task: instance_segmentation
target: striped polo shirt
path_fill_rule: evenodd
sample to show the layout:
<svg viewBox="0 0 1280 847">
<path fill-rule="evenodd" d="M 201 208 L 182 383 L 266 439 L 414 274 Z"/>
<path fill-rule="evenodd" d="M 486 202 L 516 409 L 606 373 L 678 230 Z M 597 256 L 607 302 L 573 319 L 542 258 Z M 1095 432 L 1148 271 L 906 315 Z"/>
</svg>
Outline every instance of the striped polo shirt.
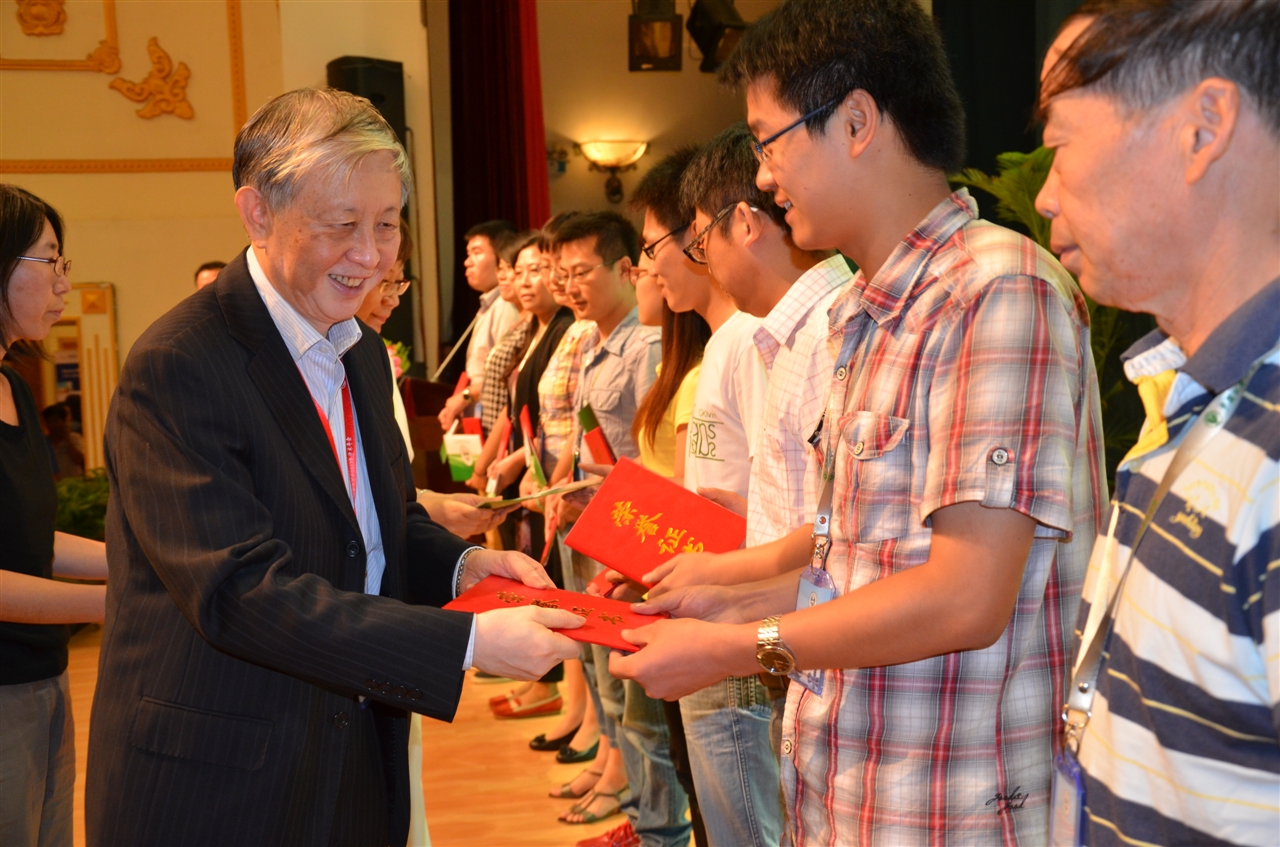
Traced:
<svg viewBox="0 0 1280 847">
<path fill-rule="evenodd" d="M 1143 380 L 1162 384 L 1163 406 L 1144 393 L 1149 415 L 1141 441 L 1118 469 L 1110 535 L 1098 538 L 1087 575 L 1079 623 L 1087 640 L 1116 586 L 1147 505 L 1191 422 L 1213 397 L 1242 380 L 1256 363 L 1237 410 L 1174 483 L 1137 548 L 1105 656 L 1091 715 L 1079 752 L 1086 778 L 1086 844 L 1241 844 L 1274 847 L 1280 839 L 1280 575 L 1280 483 L 1280 282 L 1278 278 L 1226 320 L 1188 360 L 1174 341 L 1156 330 L 1126 353 L 1125 373 L 1143 389 Z"/>
</svg>

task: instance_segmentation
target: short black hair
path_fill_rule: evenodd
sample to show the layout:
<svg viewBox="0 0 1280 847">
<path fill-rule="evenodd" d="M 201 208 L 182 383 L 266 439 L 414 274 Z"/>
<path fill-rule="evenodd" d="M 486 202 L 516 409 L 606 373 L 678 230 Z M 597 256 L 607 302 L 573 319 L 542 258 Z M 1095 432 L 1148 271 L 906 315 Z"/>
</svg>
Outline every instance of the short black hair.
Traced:
<svg viewBox="0 0 1280 847">
<path fill-rule="evenodd" d="M 539 246 L 541 250 L 545 252 L 551 250 L 555 242 L 556 235 L 565 222 L 581 213 L 574 210 L 559 212 L 545 222 L 540 231 L 541 235 Z"/>
<path fill-rule="evenodd" d="M 43 409 L 41 413 L 43 420 L 50 421 L 55 419 L 66 421 L 70 421 L 71 417 L 71 412 L 69 407 L 64 403 L 55 403 Z"/>
<path fill-rule="evenodd" d="M 538 245 L 541 238 L 540 230 L 528 230 L 517 233 L 513 233 L 508 237 L 504 237 L 502 246 L 498 256 L 509 265 L 514 266 L 520 252 L 531 245 Z"/>
<path fill-rule="evenodd" d="M 219 270 L 219 271 L 227 266 L 226 262 L 219 260 L 213 260 L 201 264 L 195 271 L 194 276 L 197 280 L 202 272 L 209 270 Z"/>
<path fill-rule="evenodd" d="M 566 220 L 556 234 L 553 249 L 558 249 L 566 244 L 592 237 L 596 237 L 595 248 L 602 261 L 612 265 L 626 255 L 634 265 L 639 259 L 639 235 L 633 223 L 618 212 L 609 210 L 585 213 Z"/>
<path fill-rule="evenodd" d="M 487 238 L 496 251 L 499 236 L 505 233 L 513 234 L 517 231 L 515 226 L 508 221 L 501 219 L 496 219 L 477 224 L 468 229 L 464 236 L 464 243 L 469 241 L 473 238 L 480 236 Z"/>
<path fill-rule="evenodd" d="M 1042 110 L 1052 97 L 1075 88 L 1091 88 L 1116 99 L 1128 109 L 1149 110 L 1210 77 L 1223 77 L 1237 84 L 1243 96 L 1258 113 L 1274 137 L 1280 137 L 1280 25 L 1280 3 L 1275 0 L 1132 0 L 1094 5 L 1095 18 L 1060 57 L 1043 82 L 1040 104 Z"/>
<path fill-rule="evenodd" d="M 57 211 L 48 203 L 16 185 L 0 183 L 0 351 L 18 339 L 10 338 L 10 332 L 14 330 L 10 299 L 10 283 L 19 261 L 19 257 L 27 254 L 40 238 L 46 221 L 52 226 L 61 254 L 63 247 L 63 220 Z"/>
<path fill-rule="evenodd" d="M 401 239 L 397 254 L 397 261 L 408 264 L 412 258 L 414 243 L 408 221 L 402 215 L 399 222 L 400 235 Z"/>
<path fill-rule="evenodd" d="M 867 92 L 896 128 L 912 156 L 924 165 L 950 173 L 963 165 L 965 149 L 964 113 L 938 29 L 916 0 L 788 0 L 749 26 L 719 73 L 722 83 L 742 87 L 759 80 L 772 79 L 778 100 L 800 114 L 819 112 L 805 124 L 810 132 L 821 136 L 841 99 L 858 88 Z"/>
<path fill-rule="evenodd" d="M 693 220 L 694 209 L 680 190 L 683 176 L 700 149 L 697 145 L 687 145 L 679 148 L 655 164 L 643 178 L 632 194 L 630 204 L 633 209 L 650 212 L 662 227 L 670 231 L 686 226 Z"/>
<path fill-rule="evenodd" d="M 686 170 L 681 185 L 681 193 L 685 203 L 709 216 L 713 217 L 726 207 L 744 201 L 765 213 L 789 236 L 790 228 L 785 219 L 785 210 L 775 203 L 772 193 L 761 190 L 755 181 L 759 166 L 753 150 L 754 139 L 744 122 L 738 122 L 719 134 L 704 146 Z M 731 222 L 727 216 L 721 223 L 722 232 L 727 233 Z"/>
</svg>

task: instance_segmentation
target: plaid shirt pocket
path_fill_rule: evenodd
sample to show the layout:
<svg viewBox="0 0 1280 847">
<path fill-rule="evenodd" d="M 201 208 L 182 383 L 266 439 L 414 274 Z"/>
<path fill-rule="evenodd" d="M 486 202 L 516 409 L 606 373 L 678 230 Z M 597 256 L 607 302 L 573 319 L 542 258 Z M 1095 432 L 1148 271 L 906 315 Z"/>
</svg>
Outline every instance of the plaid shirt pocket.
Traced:
<svg viewBox="0 0 1280 847">
<path fill-rule="evenodd" d="M 913 530 L 911 494 L 912 468 L 911 446 L 908 438 L 909 420 L 869 411 L 856 411 L 842 417 L 840 442 L 837 446 L 835 496 L 851 541 L 857 544 L 905 536 Z"/>
</svg>

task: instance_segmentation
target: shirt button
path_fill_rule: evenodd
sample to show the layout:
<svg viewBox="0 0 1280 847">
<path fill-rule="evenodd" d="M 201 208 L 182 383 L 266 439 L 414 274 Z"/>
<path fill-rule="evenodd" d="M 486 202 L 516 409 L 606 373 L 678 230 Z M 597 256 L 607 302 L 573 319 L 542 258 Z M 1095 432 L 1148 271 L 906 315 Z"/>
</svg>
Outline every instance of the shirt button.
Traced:
<svg viewBox="0 0 1280 847">
<path fill-rule="evenodd" d="M 404 686 L 398 686 L 395 690 L 395 697 L 402 699 L 406 698 L 408 693 L 408 689 Z"/>
<path fill-rule="evenodd" d="M 346 546 L 346 552 L 349 558 L 355 558 L 359 552 L 359 545 L 353 541 Z"/>
<path fill-rule="evenodd" d="M 782 745 L 782 753 L 785 755 L 791 755 L 793 751 L 793 741 L 790 739 L 784 739 Z"/>
<path fill-rule="evenodd" d="M 852 453 L 856 456 L 860 456 L 864 451 L 865 446 L 863 441 L 859 441 L 854 445 Z"/>
<path fill-rule="evenodd" d="M 390 682 L 384 682 L 380 687 L 380 692 L 384 695 L 390 696 L 393 692 L 394 689 Z"/>
<path fill-rule="evenodd" d="M 1003 466 L 1008 462 L 1010 457 L 1008 451 L 1004 448 L 996 448 L 991 455 L 991 461 L 998 466 Z"/>
<path fill-rule="evenodd" d="M 846 366 L 840 366 L 836 371 L 836 377 L 838 381 L 843 381 L 846 377 L 848 372 Z"/>
<path fill-rule="evenodd" d="M 379 686 L 379 682 L 373 679 L 369 679 L 364 682 L 366 688 L 369 690 L 374 691 L 378 690 Z"/>
<path fill-rule="evenodd" d="M 349 727 L 350 722 L 349 717 L 345 711 L 339 711 L 333 718 L 333 723 L 336 728 L 340 730 L 344 730 Z"/>
</svg>

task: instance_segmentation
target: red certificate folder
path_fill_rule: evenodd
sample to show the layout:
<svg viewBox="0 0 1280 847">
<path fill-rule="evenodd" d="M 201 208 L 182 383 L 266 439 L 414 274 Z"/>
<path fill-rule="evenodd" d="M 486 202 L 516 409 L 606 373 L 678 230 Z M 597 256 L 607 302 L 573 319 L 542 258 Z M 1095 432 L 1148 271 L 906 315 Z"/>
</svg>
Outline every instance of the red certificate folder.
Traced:
<svg viewBox="0 0 1280 847">
<path fill-rule="evenodd" d="M 641 577 L 678 553 L 693 552 L 726 552 L 739 548 L 745 539 L 746 525 L 745 519 L 623 457 L 619 460 L 566 538 L 566 543 L 572 548 L 639 582 Z"/>
<path fill-rule="evenodd" d="M 498 576 L 489 576 L 451 602 L 445 605 L 445 609 L 478 613 L 511 606 L 534 605 L 567 610 L 584 617 L 586 621 L 581 628 L 556 630 L 577 641 L 597 644 L 627 652 L 634 652 L 637 648 L 622 638 L 620 633 L 624 630 L 642 627 L 669 616 L 664 613 L 656 615 L 643 615 L 632 612 L 629 603 L 557 589 L 533 589 L 518 581 Z"/>
</svg>

